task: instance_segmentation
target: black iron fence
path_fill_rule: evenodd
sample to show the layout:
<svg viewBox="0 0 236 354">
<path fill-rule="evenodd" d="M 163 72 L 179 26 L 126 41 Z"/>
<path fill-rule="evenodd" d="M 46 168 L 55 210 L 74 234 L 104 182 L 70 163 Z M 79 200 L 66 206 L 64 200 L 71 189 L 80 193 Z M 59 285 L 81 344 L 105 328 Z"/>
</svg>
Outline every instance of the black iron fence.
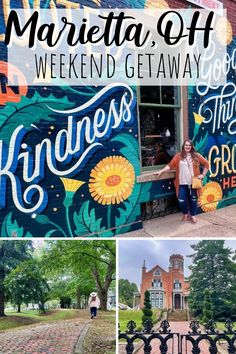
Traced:
<svg viewBox="0 0 236 354">
<path fill-rule="evenodd" d="M 127 324 L 127 330 L 124 332 L 119 331 L 119 338 L 123 343 L 125 340 L 125 352 L 128 354 L 133 354 L 135 350 L 139 354 L 202 354 L 236 354 L 236 332 L 233 327 L 234 327 L 233 320 L 227 319 L 224 325 L 224 330 L 220 331 L 216 329 L 216 324 L 214 320 L 210 320 L 204 327 L 204 330 L 200 330 L 200 325 L 198 321 L 194 320 L 190 322 L 188 333 L 177 333 L 171 332 L 170 326 L 167 320 L 162 321 L 158 330 L 153 330 L 153 325 L 151 320 L 146 321 L 144 328 L 141 331 L 136 329 L 136 323 L 130 320 Z M 138 346 L 139 348 L 138 352 L 134 344 L 138 342 L 143 344 Z"/>
</svg>

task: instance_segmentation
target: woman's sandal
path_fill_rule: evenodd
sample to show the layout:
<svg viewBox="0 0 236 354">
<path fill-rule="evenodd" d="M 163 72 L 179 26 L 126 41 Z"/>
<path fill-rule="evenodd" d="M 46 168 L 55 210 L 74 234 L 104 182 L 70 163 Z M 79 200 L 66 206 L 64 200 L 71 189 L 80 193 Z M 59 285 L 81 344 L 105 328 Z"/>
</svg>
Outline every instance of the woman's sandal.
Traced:
<svg viewBox="0 0 236 354">
<path fill-rule="evenodd" d="M 184 214 L 182 218 L 182 221 L 188 221 L 189 219 L 189 215 L 188 214 Z"/>
<path fill-rule="evenodd" d="M 191 216 L 191 222 L 195 224 L 197 223 L 197 220 L 195 216 Z"/>
</svg>

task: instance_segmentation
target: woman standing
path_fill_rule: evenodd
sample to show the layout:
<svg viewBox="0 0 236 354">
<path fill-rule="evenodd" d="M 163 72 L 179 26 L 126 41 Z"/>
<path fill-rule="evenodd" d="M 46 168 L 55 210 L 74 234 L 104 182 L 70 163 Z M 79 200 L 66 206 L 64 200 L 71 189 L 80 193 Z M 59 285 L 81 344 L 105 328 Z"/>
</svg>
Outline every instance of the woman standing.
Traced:
<svg viewBox="0 0 236 354">
<path fill-rule="evenodd" d="M 90 295 L 88 303 L 90 309 L 91 319 L 96 318 L 97 312 L 97 310 L 100 306 L 100 299 L 98 297 L 96 292 L 92 292 Z"/>
<path fill-rule="evenodd" d="M 176 170 L 176 177 L 174 181 L 177 196 L 180 208 L 183 213 L 182 221 L 187 221 L 190 219 L 193 223 L 197 223 L 196 215 L 198 192 L 197 194 L 197 189 L 192 188 L 192 177 L 198 177 L 201 181 L 207 173 L 209 168 L 209 164 L 207 160 L 201 155 L 197 152 L 192 143 L 190 139 L 186 139 L 183 144 L 181 152 L 176 154 L 170 162 L 169 164 L 159 171 L 154 174 L 160 176 L 164 172 L 166 172 L 172 169 Z M 200 173 L 200 166 L 204 167 L 202 173 Z"/>
</svg>

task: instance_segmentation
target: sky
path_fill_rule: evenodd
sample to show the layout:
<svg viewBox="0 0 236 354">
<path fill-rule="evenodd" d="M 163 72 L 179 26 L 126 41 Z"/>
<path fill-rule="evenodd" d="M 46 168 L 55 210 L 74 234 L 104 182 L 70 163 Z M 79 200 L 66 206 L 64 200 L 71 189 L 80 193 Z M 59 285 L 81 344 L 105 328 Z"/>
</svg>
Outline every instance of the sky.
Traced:
<svg viewBox="0 0 236 354">
<path fill-rule="evenodd" d="M 147 271 L 151 270 L 154 266 L 158 265 L 168 272 L 169 258 L 170 254 L 180 254 L 184 256 L 184 270 L 185 276 L 189 276 L 190 274 L 188 267 L 191 263 L 191 258 L 185 256 L 195 253 L 194 252 L 190 245 L 198 242 L 200 240 L 147 240 L 119 240 L 119 279 L 126 279 L 137 284 L 137 285 L 140 290 L 141 276 L 141 269 L 145 259 Z M 233 250 L 236 250 L 236 240 L 225 240 L 225 246 L 229 247 Z"/>
</svg>

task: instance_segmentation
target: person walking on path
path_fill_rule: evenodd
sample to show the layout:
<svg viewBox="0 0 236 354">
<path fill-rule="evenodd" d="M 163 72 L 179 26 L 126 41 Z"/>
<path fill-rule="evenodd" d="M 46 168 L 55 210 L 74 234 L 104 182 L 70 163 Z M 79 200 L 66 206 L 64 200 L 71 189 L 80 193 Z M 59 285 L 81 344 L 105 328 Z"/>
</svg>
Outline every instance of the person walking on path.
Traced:
<svg viewBox="0 0 236 354">
<path fill-rule="evenodd" d="M 97 312 L 97 310 L 100 306 L 100 299 L 98 297 L 96 292 L 92 292 L 90 295 L 88 303 L 90 309 L 91 319 L 96 318 Z"/>
<path fill-rule="evenodd" d="M 201 155 L 197 152 L 191 140 L 187 139 L 183 143 L 181 152 L 177 153 L 168 164 L 162 169 L 154 173 L 155 175 L 160 176 L 164 172 L 166 172 L 172 169 L 176 170 L 176 177 L 174 183 L 176 189 L 176 193 L 178 200 L 180 208 L 183 214 L 182 220 L 187 221 L 189 220 L 193 223 L 197 223 L 196 214 L 198 196 L 201 194 L 201 189 L 197 189 L 193 188 L 192 181 L 193 183 L 193 177 L 197 177 L 200 181 L 204 178 L 207 173 L 209 168 L 209 164 L 207 160 Z M 202 174 L 200 171 L 200 165 L 203 169 Z"/>
</svg>

